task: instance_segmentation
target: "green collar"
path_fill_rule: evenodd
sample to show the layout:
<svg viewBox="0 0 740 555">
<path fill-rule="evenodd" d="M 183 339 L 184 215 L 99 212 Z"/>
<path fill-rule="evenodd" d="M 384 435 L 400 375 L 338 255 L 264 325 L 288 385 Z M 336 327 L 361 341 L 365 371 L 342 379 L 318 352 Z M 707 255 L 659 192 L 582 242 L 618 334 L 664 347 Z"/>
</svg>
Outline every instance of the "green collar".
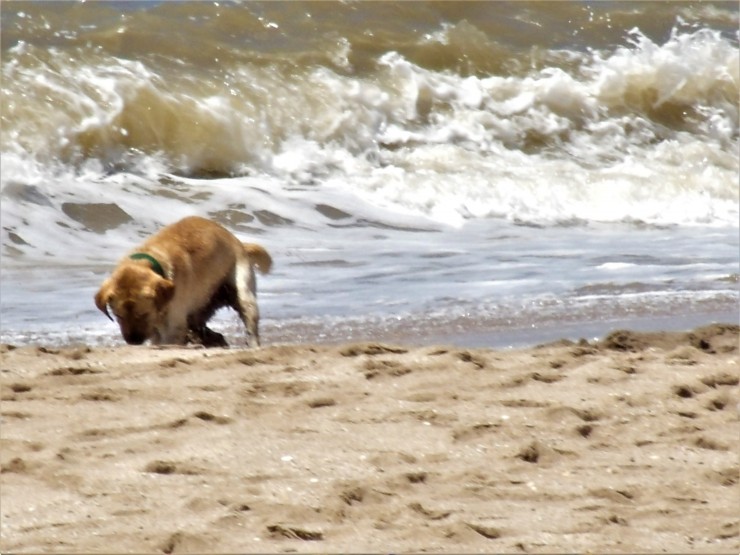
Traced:
<svg viewBox="0 0 740 555">
<path fill-rule="evenodd" d="M 135 260 L 147 260 L 151 265 L 153 271 L 161 276 L 161 277 L 166 278 L 165 273 L 161 265 L 155 258 L 148 254 L 144 253 L 134 253 L 128 258 Z"/>
</svg>

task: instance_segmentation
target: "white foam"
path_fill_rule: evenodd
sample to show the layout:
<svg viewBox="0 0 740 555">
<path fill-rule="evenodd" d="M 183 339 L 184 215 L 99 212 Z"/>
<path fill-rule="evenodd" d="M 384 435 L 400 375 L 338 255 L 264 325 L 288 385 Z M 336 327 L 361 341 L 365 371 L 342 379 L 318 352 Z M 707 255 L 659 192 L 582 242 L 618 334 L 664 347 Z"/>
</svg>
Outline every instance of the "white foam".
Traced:
<svg viewBox="0 0 740 555">
<path fill-rule="evenodd" d="M 635 268 L 636 264 L 620 262 L 610 262 L 599 265 L 595 269 L 602 270 L 610 271 L 617 270 L 621 270 L 631 268 Z"/>
<path fill-rule="evenodd" d="M 620 48 L 603 60 L 598 57 L 591 70 L 595 78 L 594 84 L 600 99 L 614 103 L 623 102 L 632 89 L 656 92 L 652 103 L 655 108 L 669 102 L 691 105 L 696 103 L 721 104 L 723 110 L 727 110 L 727 118 L 737 120 L 737 103 L 730 100 L 737 91 L 740 80 L 740 61 L 737 47 L 722 39 L 719 32 L 704 29 L 691 33 L 679 33 L 674 30 L 669 40 L 664 45 L 658 45 L 634 28 L 631 32 L 633 46 Z"/>
<path fill-rule="evenodd" d="M 524 76 L 465 76 L 425 69 L 392 52 L 379 58 L 377 75 L 358 77 L 321 68 L 293 77 L 273 68 L 240 67 L 231 69 L 221 86 L 203 88 L 187 79 L 166 81 L 146 64 L 97 55 L 85 66 L 68 65 L 61 52 L 51 52 L 48 66 L 20 65 L 17 57 L 37 55 L 33 47 L 20 44 L 4 67 L 4 87 L 36 86 L 35 94 L 49 93 L 63 100 L 66 108 L 3 130 L 2 191 L 3 243 L 36 258 L 83 251 L 92 261 L 108 248 L 117 250 L 170 221 L 192 213 L 206 214 L 233 207 L 274 212 L 302 230 L 336 224 L 316 212 L 316 204 L 332 205 L 362 219 L 393 224 L 462 226 L 471 219 L 492 218 L 543 225 L 579 222 L 643 222 L 660 225 L 737 227 L 740 213 L 738 199 L 738 48 L 715 32 L 674 33 L 664 45 L 657 45 L 635 31 L 631 44 L 612 52 L 572 52 L 574 59 L 580 56 L 580 73 L 552 67 Z M 198 121 L 197 134 L 179 143 L 177 133 L 162 140 L 161 149 L 126 148 L 144 132 L 135 128 L 135 116 L 147 106 L 166 111 L 182 109 Z M 134 221 L 98 235 L 62 213 L 64 202 L 116 203 Z M 645 110 L 678 103 L 693 111 L 682 129 L 668 129 L 631 105 L 635 98 L 648 99 Z M 246 174 L 214 180 L 176 177 L 170 171 L 213 167 Z M 93 155 L 85 155 L 80 137 L 93 135 Z M 12 192 L 26 186 L 35 200 Z M 10 240 L 11 232 L 27 244 Z M 141 94 L 150 102 L 135 103 Z M 80 155 L 62 156 L 67 149 Z"/>
</svg>

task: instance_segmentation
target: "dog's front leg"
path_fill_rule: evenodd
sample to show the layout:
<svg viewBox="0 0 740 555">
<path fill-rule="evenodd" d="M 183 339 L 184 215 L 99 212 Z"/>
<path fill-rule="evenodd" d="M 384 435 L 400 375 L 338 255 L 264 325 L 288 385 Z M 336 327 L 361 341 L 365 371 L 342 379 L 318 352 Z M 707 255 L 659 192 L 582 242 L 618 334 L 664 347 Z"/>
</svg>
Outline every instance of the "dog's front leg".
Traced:
<svg viewBox="0 0 740 555">
<path fill-rule="evenodd" d="M 152 342 L 156 344 L 173 345 L 185 345 L 188 337 L 188 328 L 186 320 L 182 319 L 182 322 L 180 319 L 174 320 L 170 318 L 165 328 L 157 331 L 158 341 L 153 340 Z"/>
<path fill-rule="evenodd" d="M 162 344 L 177 345 L 185 345 L 187 341 L 188 330 L 186 326 L 180 326 L 166 334 L 162 339 Z"/>
</svg>

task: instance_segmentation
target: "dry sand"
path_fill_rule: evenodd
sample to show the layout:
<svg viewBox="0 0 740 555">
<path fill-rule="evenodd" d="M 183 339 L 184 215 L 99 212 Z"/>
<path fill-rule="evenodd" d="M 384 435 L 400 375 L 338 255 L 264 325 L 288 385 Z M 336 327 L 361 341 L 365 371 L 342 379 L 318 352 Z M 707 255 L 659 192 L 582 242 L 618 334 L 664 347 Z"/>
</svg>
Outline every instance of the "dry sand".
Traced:
<svg viewBox="0 0 740 555">
<path fill-rule="evenodd" d="M 182 348 L 2 347 L 1 552 L 473 552 L 740 552 L 740 468 L 738 462 L 738 326 L 712 326 L 689 333 L 614 333 L 600 342 L 564 342 L 520 350 L 473 350 L 439 346 L 411 348 L 377 344 L 271 346 L 254 351 Z"/>
</svg>

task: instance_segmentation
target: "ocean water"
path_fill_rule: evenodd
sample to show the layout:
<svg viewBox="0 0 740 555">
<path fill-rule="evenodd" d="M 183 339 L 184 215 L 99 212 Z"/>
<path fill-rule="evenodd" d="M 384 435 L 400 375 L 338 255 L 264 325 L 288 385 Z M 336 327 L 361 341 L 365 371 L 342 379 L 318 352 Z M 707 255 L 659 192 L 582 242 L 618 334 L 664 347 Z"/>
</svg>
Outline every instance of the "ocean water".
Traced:
<svg viewBox="0 0 740 555">
<path fill-rule="evenodd" d="M 2 128 L 0 138 L 0 342 L 122 344 L 117 327 L 97 311 L 91 298 L 123 253 L 162 226 L 193 213 L 218 220 L 243 239 L 265 245 L 275 260 L 274 273 L 258 278 L 263 342 L 387 340 L 497 346 L 532 344 L 562 337 L 590 337 L 617 327 L 680 329 L 716 321 L 738 321 L 739 125 L 740 70 L 738 2 L 18 2 L 4 0 L 0 6 Z M 236 315 L 223 310 L 212 325 L 238 346 L 245 345 Z"/>
</svg>

